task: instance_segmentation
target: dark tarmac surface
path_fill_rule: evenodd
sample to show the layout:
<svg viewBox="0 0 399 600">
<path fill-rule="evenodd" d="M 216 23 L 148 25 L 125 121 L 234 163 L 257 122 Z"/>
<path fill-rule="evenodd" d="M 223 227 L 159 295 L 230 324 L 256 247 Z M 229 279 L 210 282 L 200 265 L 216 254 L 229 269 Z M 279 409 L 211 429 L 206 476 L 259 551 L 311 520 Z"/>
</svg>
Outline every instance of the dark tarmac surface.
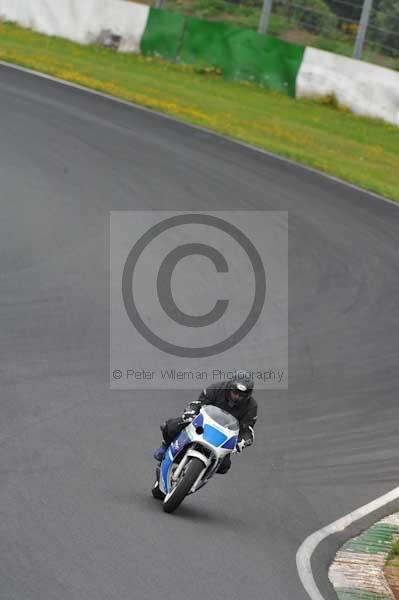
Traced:
<svg viewBox="0 0 399 600">
<path fill-rule="evenodd" d="M 294 557 L 302 541 L 312 532 L 395 487 L 398 473 L 399 369 L 399 211 L 395 206 L 312 172 L 165 118 L 2 66 L 0 68 L 0 98 L 1 415 L 0 428 L 0 600 L 94 600 L 203 599 L 300 600 L 307 598 L 298 578 Z M 289 285 L 290 379 L 288 392 L 257 393 L 260 411 L 255 445 L 236 460 L 228 476 L 216 480 L 169 517 L 149 495 L 154 469 L 152 450 L 159 440 L 159 422 L 180 412 L 187 399 L 183 393 L 111 391 L 109 387 L 109 317 L 108 312 L 109 210 L 162 209 L 188 210 L 265 209 L 289 211 Z M 334 540 L 327 541 L 315 566 L 321 588 L 331 597 L 323 573 L 334 552 Z"/>
</svg>

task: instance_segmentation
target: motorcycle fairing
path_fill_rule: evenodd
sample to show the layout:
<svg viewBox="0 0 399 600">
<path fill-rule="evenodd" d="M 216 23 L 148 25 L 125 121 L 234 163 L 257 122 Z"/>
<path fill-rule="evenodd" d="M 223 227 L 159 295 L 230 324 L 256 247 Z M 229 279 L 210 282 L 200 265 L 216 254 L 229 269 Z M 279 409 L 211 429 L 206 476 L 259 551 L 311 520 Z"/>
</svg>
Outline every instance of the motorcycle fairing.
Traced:
<svg viewBox="0 0 399 600">
<path fill-rule="evenodd" d="M 161 465 L 161 489 L 164 493 L 168 493 L 168 478 L 169 470 L 175 456 L 186 446 L 191 442 L 190 438 L 187 433 L 187 432 L 184 428 L 180 433 L 178 437 L 172 442 L 167 451 Z"/>
<path fill-rule="evenodd" d="M 204 440 L 205 440 L 214 446 L 217 447 L 221 446 L 228 438 L 225 434 L 211 425 L 205 423 L 204 428 L 203 434 Z"/>
<path fill-rule="evenodd" d="M 207 413 L 204 407 L 191 423 L 187 425 L 170 445 L 161 464 L 161 469 L 159 481 L 160 490 L 166 495 L 170 492 L 170 472 L 176 458 L 179 453 L 183 453 L 183 466 L 186 455 L 184 449 L 196 443 L 200 445 L 203 443 L 213 454 L 217 460 L 210 471 L 206 471 L 204 478 L 196 484 L 195 489 L 200 489 L 210 478 L 225 454 L 234 449 L 237 441 L 238 431 L 238 427 L 230 431 L 229 428 L 225 427 L 216 421 L 211 414 Z M 200 448 L 188 451 L 199 455 Z M 205 467 L 209 459 L 204 457 Z"/>
<path fill-rule="evenodd" d="M 222 448 L 232 450 L 236 447 L 237 442 L 238 438 L 236 435 L 234 435 L 228 439 L 227 440 L 222 446 Z"/>
<path fill-rule="evenodd" d="M 166 493 L 168 488 L 168 472 L 173 460 L 173 457 L 170 449 L 168 449 L 165 455 L 161 465 L 161 476 L 160 487 L 162 492 Z"/>
</svg>

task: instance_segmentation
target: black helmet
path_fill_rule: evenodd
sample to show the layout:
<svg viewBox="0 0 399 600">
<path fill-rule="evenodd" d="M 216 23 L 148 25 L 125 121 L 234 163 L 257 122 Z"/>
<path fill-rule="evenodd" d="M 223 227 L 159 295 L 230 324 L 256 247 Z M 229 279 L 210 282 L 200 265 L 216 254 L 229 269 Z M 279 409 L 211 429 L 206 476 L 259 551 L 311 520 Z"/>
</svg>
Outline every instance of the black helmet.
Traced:
<svg viewBox="0 0 399 600">
<path fill-rule="evenodd" d="M 254 382 L 250 375 L 247 371 L 243 370 L 239 370 L 234 373 L 233 377 L 229 380 L 227 388 L 228 390 L 228 402 L 231 407 L 237 406 L 241 402 L 248 399 L 251 395 L 254 388 Z M 233 392 L 234 396 L 230 393 Z"/>
</svg>

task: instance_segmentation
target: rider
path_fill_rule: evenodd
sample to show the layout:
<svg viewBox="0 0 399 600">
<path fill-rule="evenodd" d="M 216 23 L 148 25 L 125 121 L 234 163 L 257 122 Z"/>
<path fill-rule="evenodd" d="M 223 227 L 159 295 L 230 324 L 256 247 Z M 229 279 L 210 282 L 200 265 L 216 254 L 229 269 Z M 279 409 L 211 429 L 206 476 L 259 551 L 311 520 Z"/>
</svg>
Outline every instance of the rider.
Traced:
<svg viewBox="0 0 399 600">
<path fill-rule="evenodd" d="M 257 416 L 257 404 L 252 395 L 254 383 L 249 373 L 243 370 L 235 371 L 231 380 L 211 385 L 202 391 L 198 400 L 190 403 L 180 418 L 167 420 L 161 427 L 164 442 L 154 453 L 154 458 L 158 461 L 162 461 L 167 448 L 177 436 L 195 417 L 199 412 L 202 405 L 207 404 L 215 405 L 236 417 L 240 425 L 239 436 L 236 449 L 239 453 L 246 447 L 251 445 L 254 440 L 254 426 Z M 230 455 L 226 455 L 219 467 L 218 473 L 225 474 L 231 466 Z"/>
</svg>

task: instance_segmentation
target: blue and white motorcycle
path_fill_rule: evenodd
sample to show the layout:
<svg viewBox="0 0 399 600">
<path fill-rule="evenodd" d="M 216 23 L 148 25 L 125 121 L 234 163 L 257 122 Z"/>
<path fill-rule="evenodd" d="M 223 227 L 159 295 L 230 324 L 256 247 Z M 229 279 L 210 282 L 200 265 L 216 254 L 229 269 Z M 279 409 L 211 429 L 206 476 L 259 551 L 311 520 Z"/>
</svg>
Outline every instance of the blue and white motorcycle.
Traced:
<svg viewBox="0 0 399 600">
<path fill-rule="evenodd" d="M 198 415 L 180 433 L 167 449 L 163 460 L 157 470 L 157 477 L 152 490 L 152 495 L 158 499 L 163 499 L 163 510 L 168 513 L 172 513 L 182 502 L 186 496 L 197 491 L 209 481 L 217 470 L 225 456 L 235 451 L 239 432 L 239 423 L 234 416 L 213 405 L 203 405 Z"/>
</svg>

